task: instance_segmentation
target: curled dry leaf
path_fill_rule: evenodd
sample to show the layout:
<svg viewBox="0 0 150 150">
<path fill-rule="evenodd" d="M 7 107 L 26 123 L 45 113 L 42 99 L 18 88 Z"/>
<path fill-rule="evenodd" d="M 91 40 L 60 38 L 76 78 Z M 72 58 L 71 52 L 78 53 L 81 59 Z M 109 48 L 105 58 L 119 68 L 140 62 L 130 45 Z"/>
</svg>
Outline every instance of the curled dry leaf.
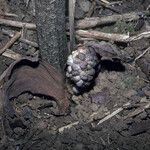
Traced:
<svg viewBox="0 0 150 150">
<path fill-rule="evenodd" d="M 41 62 L 36 58 L 32 58 L 26 57 L 18 60 L 11 64 L 6 73 L 4 78 L 5 82 L 0 91 L 1 95 L 0 94 L 1 101 L 3 104 L 4 113 L 5 112 L 12 116 L 16 113 L 10 103 L 10 100 L 18 96 L 23 93 L 28 92 L 35 94 L 47 96 L 51 98 L 57 102 L 59 110 L 59 113 L 55 115 L 62 115 L 66 114 L 69 106 L 69 102 L 67 93 L 65 89 L 64 80 L 63 76 L 55 70 L 52 66 L 45 62 Z"/>
</svg>

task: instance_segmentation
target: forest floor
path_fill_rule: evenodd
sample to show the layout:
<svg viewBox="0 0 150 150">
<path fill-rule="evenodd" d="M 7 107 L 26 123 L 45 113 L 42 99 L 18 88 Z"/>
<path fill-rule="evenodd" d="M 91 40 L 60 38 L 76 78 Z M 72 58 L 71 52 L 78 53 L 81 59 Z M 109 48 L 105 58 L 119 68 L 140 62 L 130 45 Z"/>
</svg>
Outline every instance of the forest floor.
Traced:
<svg viewBox="0 0 150 150">
<path fill-rule="evenodd" d="M 4 124 L 7 137 L 4 141 L 2 128 L 0 128 L 1 150 L 149 150 L 150 148 L 150 82 L 149 78 L 150 72 L 150 50 L 146 50 L 150 47 L 150 39 L 142 37 L 144 38 L 126 43 L 114 43 L 120 51 L 124 57 L 124 58 L 121 64 L 110 63 L 103 61 L 101 71 L 96 79 L 94 87 L 89 91 L 78 96 L 72 95 L 71 100 L 70 113 L 66 116 L 54 116 L 51 113 L 57 103 L 46 100 L 42 97 L 38 97 L 27 93 L 20 96 L 11 102 L 16 111 L 21 114 L 22 122 L 16 119 L 10 120 Z M 133 12 L 139 13 L 141 16 L 145 11 L 149 12 L 144 14 L 144 16 L 137 20 L 127 22 L 123 20 L 119 20 L 112 24 L 99 26 L 94 27 L 94 30 L 110 33 L 114 33 L 136 35 L 150 30 L 150 3 L 146 0 L 123 0 L 118 4 L 109 5 L 109 8 L 91 1 L 89 0 L 77 0 L 75 20 L 83 19 L 87 16 L 92 17 L 99 17 L 108 16 L 120 13 L 121 14 Z M 4 18 L 17 21 L 35 23 L 34 3 L 32 1 L 22 0 L 9 0 L 6 5 L 2 0 L 3 7 L 0 3 L 0 9 L 18 15 L 12 17 L 4 16 Z M 11 48 L 14 52 L 23 55 L 28 55 L 33 54 L 36 50 L 36 46 L 31 45 L 18 41 Z M 0 31 L 0 49 L 9 41 L 10 37 L 3 32 L 6 31 L 9 33 L 18 29 L 3 25 Z M 14 60 L 7 57 L 3 54 L 0 58 L 0 73 L 1 75 Z M 29 30 L 23 29 L 25 34 L 24 38 L 36 43 L 36 32 L 33 30 Z M 147 68 L 145 68 L 144 64 L 136 63 L 136 60 L 142 53 L 141 59 L 147 64 Z M 109 0 L 110 3 L 117 2 L 112 0 Z M 106 5 L 107 0 L 104 4 Z"/>
</svg>

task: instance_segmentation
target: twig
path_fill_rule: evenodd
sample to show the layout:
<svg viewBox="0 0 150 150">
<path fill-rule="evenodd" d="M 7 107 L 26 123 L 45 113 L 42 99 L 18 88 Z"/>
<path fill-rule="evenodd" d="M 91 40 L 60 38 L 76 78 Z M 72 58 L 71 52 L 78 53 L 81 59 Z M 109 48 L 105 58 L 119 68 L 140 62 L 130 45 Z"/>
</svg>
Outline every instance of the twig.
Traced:
<svg viewBox="0 0 150 150">
<path fill-rule="evenodd" d="M 1 19 L 0 17 L 0 25 L 4 25 L 13 27 L 22 28 L 23 28 L 24 24 L 27 29 L 35 30 L 36 29 L 36 25 L 32 23 L 27 23 L 16 21 L 9 20 L 5 19 Z"/>
<path fill-rule="evenodd" d="M 137 57 L 135 58 L 134 62 L 135 62 L 146 54 L 150 49 L 150 47 L 148 48 L 141 54 Z"/>
<path fill-rule="evenodd" d="M 102 2 L 106 4 L 108 4 L 111 3 L 106 0 L 99 0 Z"/>
<path fill-rule="evenodd" d="M 110 6 L 108 6 L 110 5 L 103 2 L 98 1 L 100 0 L 95 0 L 97 4 L 98 4 L 108 9 L 112 10 L 112 11 L 120 14 L 120 11 L 115 9 Z"/>
<path fill-rule="evenodd" d="M 102 17 L 101 18 L 99 17 L 95 17 L 87 18 L 77 21 L 76 24 L 75 28 L 80 29 L 92 28 L 97 26 L 102 25 L 111 24 L 117 22 L 119 20 L 123 20 L 127 22 L 135 20 L 137 20 L 141 17 L 138 14 L 140 13 L 132 12 L 131 13 L 127 13 L 120 15 L 114 15 Z"/>
<path fill-rule="evenodd" d="M 70 37 L 70 51 L 73 51 L 74 49 L 75 44 L 75 40 L 74 25 L 74 21 L 75 7 L 76 0 L 69 0 L 69 23 Z"/>
<path fill-rule="evenodd" d="M 13 36 L 15 37 L 12 37 L 10 41 L 1 49 L 0 50 L 0 55 L 6 51 L 6 49 L 10 49 L 8 48 L 13 45 L 20 37 L 21 36 L 21 32 L 15 32 L 17 33 Z"/>
<path fill-rule="evenodd" d="M 86 17 L 91 17 L 91 16 L 93 13 L 94 9 L 96 5 L 96 2 L 94 1 L 92 1 L 92 4 L 87 14 L 86 13 Z"/>
<path fill-rule="evenodd" d="M 9 49 L 7 49 L 2 55 L 6 57 L 10 58 L 14 60 L 20 59 L 22 56 L 19 54 Z"/>
<path fill-rule="evenodd" d="M 97 41 L 93 38 L 84 38 L 77 35 L 76 34 L 76 39 L 79 41 L 83 41 L 81 42 L 88 41 Z"/>
<path fill-rule="evenodd" d="M 66 129 L 69 129 L 75 125 L 79 124 L 79 121 L 72 123 L 68 125 L 62 127 L 57 130 L 61 133 Z"/>
<path fill-rule="evenodd" d="M 77 30 L 76 33 L 76 35 L 80 36 L 78 37 L 92 38 L 98 40 L 105 40 L 110 41 L 123 42 L 125 43 L 133 41 L 139 40 L 143 38 L 150 38 L 150 31 L 147 31 L 139 34 L 135 36 L 129 37 L 129 35 L 121 34 L 110 33 L 106 33 L 98 31 L 93 30 L 87 31 L 89 30 Z"/>
<path fill-rule="evenodd" d="M 150 38 L 150 31 L 145 31 L 147 32 L 144 32 L 132 37 L 130 37 L 129 41 L 134 41 L 139 40 L 143 38 Z"/>
<path fill-rule="evenodd" d="M 150 102 L 147 103 L 147 104 L 143 106 L 143 105 L 138 108 L 134 111 L 128 114 L 127 116 L 123 117 L 123 119 L 125 119 L 136 116 L 141 113 L 146 109 L 150 108 Z"/>
<path fill-rule="evenodd" d="M 33 42 L 23 38 L 21 38 L 18 40 L 29 45 L 34 46 L 32 47 L 38 48 L 38 44 L 35 42 Z M 11 37 L 13 37 L 14 33 L 13 35 L 13 32 L 4 30 L 5 29 L 2 29 L 2 33 L 7 35 Z"/>
<path fill-rule="evenodd" d="M 97 125 L 101 124 L 102 123 L 116 115 L 123 110 L 122 106 L 121 108 L 119 108 L 115 111 L 109 115 L 99 121 Z"/>
<path fill-rule="evenodd" d="M 76 33 L 78 36 L 89 38 L 93 38 L 99 40 L 115 41 L 120 42 L 127 42 L 129 38 L 129 35 L 121 34 L 110 33 L 106 33 L 98 31 L 90 30 L 91 31 L 85 30 L 77 30 Z"/>
<path fill-rule="evenodd" d="M 39 47 L 37 43 L 35 42 L 33 42 L 23 38 L 22 38 L 18 41 L 20 41 L 29 45 L 33 47 L 38 48 Z"/>
<path fill-rule="evenodd" d="M 14 17 L 18 17 L 18 15 L 11 13 L 2 13 L 4 14 L 0 14 L 1 16 Z"/>
</svg>

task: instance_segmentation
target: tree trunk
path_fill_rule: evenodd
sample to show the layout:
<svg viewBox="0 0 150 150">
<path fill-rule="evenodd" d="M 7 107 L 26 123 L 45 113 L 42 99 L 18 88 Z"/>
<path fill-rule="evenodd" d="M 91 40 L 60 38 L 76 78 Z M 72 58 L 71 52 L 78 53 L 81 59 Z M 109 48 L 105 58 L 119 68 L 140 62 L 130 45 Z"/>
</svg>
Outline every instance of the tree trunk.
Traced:
<svg viewBox="0 0 150 150">
<path fill-rule="evenodd" d="M 64 70 L 64 66 L 67 58 L 68 52 L 66 36 L 65 31 L 65 6 L 66 0 L 35 0 L 36 17 L 36 21 L 38 37 L 38 41 L 41 55 L 43 60 L 45 60 L 50 63 L 53 67 L 57 68 L 58 70 L 63 72 Z"/>
</svg>

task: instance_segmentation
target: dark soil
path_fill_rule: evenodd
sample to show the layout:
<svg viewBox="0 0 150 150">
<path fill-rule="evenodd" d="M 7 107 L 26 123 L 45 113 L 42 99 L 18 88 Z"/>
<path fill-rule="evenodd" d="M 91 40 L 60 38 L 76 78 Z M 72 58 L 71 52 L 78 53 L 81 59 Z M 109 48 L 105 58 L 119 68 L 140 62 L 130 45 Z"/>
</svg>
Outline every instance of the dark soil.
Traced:
<svg viewBox="0 0 150 150">
<path fill-rule="evenodd" d="M 13 118 L 6 117 L 3 125 L 7 136 L 5 138 L 4 135 L 2 125 L 0 128 L 1 150 L 150 150 L 150 107 L 145 108 L 145 106 L 149 104 L 150 100 L 150 82 L 139 66 L 132 61 L 147 48 L 150 46 L 150 39 L 142 39 L 127 45 L 118 43 L 116 45 L 124 57 L 122 63 L 116 63 L 109 61 L 102 61 L 102 69 L 95 81 L 95 85 L 90 91 L 78 96 L 73 95 L 71 99 L 70 113 L 66 116 L 55 116 L 51 114 L 57 107 L 56 103 L 44 97 L 40 97 L 26 93 L 11 101 L 11 103 L 18 114 L 19 115 Z M 148 16 L 138 28 L 139 21 L 126 23 L 117 21 L 117 23 L 111 26 L 99 27 L 98 29 L 102 31 L 122 33 L 130 32 L 132 35 L 146 30 L 150 26 Z M 26 0 L 9 0 L 8 5 L 9 11 L 18 15 L 15 19 L 16 20 L 27 22 L 34 22 L 35 18 L 34 16 L 33 5 L 31 2 L 26 7 Z M 146 10 L 149 4 L 148 0 L 123 0 L 121 5 L 115 5 L 114 9 L 120 10 L 121 13 L 129 12 L 133 11 L 137 12 Z M 35 50 L 27 45 L 20 42 L 17 42 L 11 49 L 24 55 L 32 53 Z M 102 16 L 116 14 L 111 10 L 97 6 L 92 16 Z M 4 56 L 0 56 L 0 75 L 5 70 L 12 61 Z M 113 117 L 98 125 L 98 123 L 101 119 L 120 108 L 125 108 Z M 36 33 L 33 31 L 27 31 L 27 39 L 34 41 L 36 41 Z M 0 34 L 0 46 L 5 44 L 9 37 Z M 87 12 L 83 12 L 82 8 L 78 8 L 79 11 L 76 18 L 84 18 Z M 143 58 L 150 63 L 150 51 Z M 139 110 L 140 108 L 142 110 L 132 116 L 132 112 Z M 10 29 L 12 28 L 2 26 L 1 29 Z M 61 128 L 66 126 L 66 128 Z"/>
</svg>

